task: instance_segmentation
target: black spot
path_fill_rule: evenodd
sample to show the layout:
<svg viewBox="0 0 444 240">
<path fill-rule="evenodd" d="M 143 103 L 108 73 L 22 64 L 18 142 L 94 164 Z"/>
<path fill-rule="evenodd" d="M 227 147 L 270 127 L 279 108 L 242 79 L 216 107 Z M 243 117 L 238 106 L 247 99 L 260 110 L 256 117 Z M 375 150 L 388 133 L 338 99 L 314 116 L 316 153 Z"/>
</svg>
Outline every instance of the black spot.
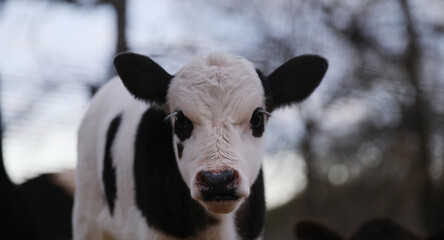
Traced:
<svg viewBox="0 0 444 240">
<path fill-rule="evenodd" d="M 182 158 L 182 155 L 184 147 L 182 143 L 177 143 L 176 147 L 177 145 L 178 154 L 179 158 Z"/>
<path fill-rule="evenodd" d="M 182 111 L 178 110 L 176 110 L 176 116 L 174 124 L 174 129 L 175 133 L 181 141 L 183 141 L 190 137 L 194 127 L 193 128 L 193 123 L 184 115 Z"/>
<path fill-rule="evenodd" d="M 264 185 L 262 169 L 261 169 L 257 178 L 252 186 L 250 190 L 250 196 L 243 204 L 236 214 L 236 219 L 237 231 L 241 238 L 245 240 L 256 239 L 261 235 L 264 223 L 265 215 L 265 202 Z"/>
<path fill-rule="evenodd" d="M 106 137 L 106 141 L 104 159 L 104 163 L 102 177 L 105 192 L 105 196 L 108 204 L 111 216 L 113 213 L 116 197 L 117 188 L 116 185 L 116 170 L 114 166 L 113 166 L 111 150 L 116 134 L 120 125 L 121 119 L 121 115 L 119 115 L 113 119 L 109 125 Z"/>
<path fill-rule="evenodd" d="M 170 121 L 165 121 L 166 114 L 163 110 L 157 109 L 148 109 L 143 115 L 138 127 L 135 144 L 134 174 L 135 178 L 135 194 L 136 204 L 146 219 L 148 225 L 157 229 L 171 236 L 179 238 L 185 238 L 193 236 L 199 231 L 209 226 L 217 223 L 216 219 L 210 216 L 200 204 L 191 198 L 190 191 L 183 180 L 179 171 L 175 158 L 172 139 L 172 127 Z"/>
<path fill-rule="evenodd" d="M 253 136 L 256 137 L 260 137 L 263 135 L 264 129 L 264 113 L 262 109 L 261 108 L 257 108 L 253 113 L 251 118 L 250 121 L 250 127 L 252 131 Z"/>
</svg>

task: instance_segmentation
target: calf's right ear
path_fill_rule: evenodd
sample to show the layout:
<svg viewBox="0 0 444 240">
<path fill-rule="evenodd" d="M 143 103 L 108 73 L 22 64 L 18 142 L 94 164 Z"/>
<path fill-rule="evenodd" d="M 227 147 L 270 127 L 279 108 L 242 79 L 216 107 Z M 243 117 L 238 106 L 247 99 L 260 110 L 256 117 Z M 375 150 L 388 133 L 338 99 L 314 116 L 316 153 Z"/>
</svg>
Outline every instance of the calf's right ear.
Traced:
<svg viewBox="0 0 444 240">
<path fill-rule="evenodd" d="M 170 82 L 173 77 L 155 62 L 146 56 L 129 52 L 118 54 L 114 59 L 114 65 L 117 72 L 123 83 L 130 93 L 137 98 L 149 102 L 155 102 L 159 104 L 164 104 L 166 101 L 167 90 Z"/>
</svg>

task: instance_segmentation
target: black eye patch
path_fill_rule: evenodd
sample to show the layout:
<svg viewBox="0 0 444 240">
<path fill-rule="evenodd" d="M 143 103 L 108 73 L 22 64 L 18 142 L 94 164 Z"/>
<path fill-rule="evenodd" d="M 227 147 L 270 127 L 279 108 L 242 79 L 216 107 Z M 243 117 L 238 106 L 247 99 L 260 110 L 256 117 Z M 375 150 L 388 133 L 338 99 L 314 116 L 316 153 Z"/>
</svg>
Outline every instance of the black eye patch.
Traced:
<svg viewBox="0 0 444 240">
<path fill-rule="evenodd" d="M 182 157 L 184 147 L 182 143 L 178 143 L 176 144 L 177 148 L 178 154 L 179 159 L 183 158 Z"/>
<path fill-rule="evenodd" d="M 260 137 L 263 135 L 264 129 L 264 125 L 265 115 L 269 115 L 268 113 L 261 108 L 257 108 L 253 113 L 251 118 L 250 121 L 250 128 L 252 131 L 252 135 L 255 137 Z"/>
<path fill-rule="evenodd" d="M 176 110 L 175 114 L 174 131 L 174 132 L 179 139 L 183 142 L 185 140 L 190 137 L 193 130 L 193 123 L 185 116 L 181 110 Z"/>
</svg>

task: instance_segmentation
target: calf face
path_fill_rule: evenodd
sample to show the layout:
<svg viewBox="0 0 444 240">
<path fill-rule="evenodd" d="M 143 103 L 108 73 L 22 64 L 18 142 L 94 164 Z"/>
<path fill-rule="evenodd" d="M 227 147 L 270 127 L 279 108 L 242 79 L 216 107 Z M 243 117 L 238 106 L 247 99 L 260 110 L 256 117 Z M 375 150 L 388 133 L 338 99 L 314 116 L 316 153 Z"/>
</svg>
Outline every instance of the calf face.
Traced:
<svg viewBox="0 0 444 240">
<path fill-rule="evenodd" d="M 148 57 L 132 53 L 123 53 L 115 58 L 114 64 L 119 75 L 127 89 L 138 99 L 159 104 L 163 107 L 173 125 L 173 143 L 177 162 L 182 178 L 190 190 L 191 197 L 199 202 L 214 214 L 233 212 L 250 193 L 250 189 L 261 169 L 264 128 L 270 113 L 277 108 L 299 102 L 308 97 L 319 84 L 327 69 L 326 59 L 312 55 L 304 55 L 290 60 L 278 68 L 267 77 L 258 72 L 250 62 L 243 58 L 230 56 L 220 53 L 213 53 L 206 57 L 199 58 L 187 64 L 173 77 Z"/>
</svg>

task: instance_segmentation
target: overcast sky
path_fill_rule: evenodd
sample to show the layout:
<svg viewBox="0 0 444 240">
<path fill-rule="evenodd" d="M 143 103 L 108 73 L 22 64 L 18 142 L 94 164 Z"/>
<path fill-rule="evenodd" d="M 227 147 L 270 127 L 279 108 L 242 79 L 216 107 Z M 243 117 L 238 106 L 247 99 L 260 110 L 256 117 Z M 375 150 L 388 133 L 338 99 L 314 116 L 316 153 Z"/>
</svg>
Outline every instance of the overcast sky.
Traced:
<svg viewBox="0 0 444 240">
<path fill-rule="evenodd" d="M 86 83 L 103 81 L 108 72 L 116 41 L 115 36 L 114 14 L 111 8 L 105 5 L 98 7 L 74 7 L 68 4 L 46 1 L 17 0 L 5 2 L 0 8 L 0 60 L 1 100 L 5 130 L 4 135 L 4 154 L 6 168 L 12 180 L 18 183 L 41 173 L 59 171 L 65 169 L 74 168 L 76 160 L 76 129 L 85 110 L 89 99 Z M 192 47 L 199 55 L 216 49 L 236 53 L 257 45 L 261 34 L 249 17 L 227 17 L 225 13 L 210 6 L 203 6 L 199 9 L 181 1 L 154 1 L 130 0 L 128 8 L 128 42 L 131 49 L 142 53 L 158 55 L 166 53 L 165 46 L 171 46 L 167 56 L 159 56 L 157 60 L 169 71 L 173 73 L 187 60 L 192 57 L 185 47 Z M 272 206 L 283 202 L 305 187 L 304 163 L 296 153 L 287 150 L 294 145 L 302 130 L 302 125 L 294 120 L 299 109 L 293 108 L 275 113 L 269 124 L 267 134 L 267 154 L 265 164 L 266 180 L 271 187 L 267 187 L 268 203 Z"/>
</svg>

